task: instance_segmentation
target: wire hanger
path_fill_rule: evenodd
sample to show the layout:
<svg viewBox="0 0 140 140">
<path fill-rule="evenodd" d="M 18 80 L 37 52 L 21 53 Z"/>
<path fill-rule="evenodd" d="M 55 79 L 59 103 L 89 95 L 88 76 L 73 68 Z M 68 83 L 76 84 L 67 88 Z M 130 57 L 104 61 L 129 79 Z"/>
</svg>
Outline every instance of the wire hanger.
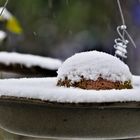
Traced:
<svg viewBox="0 0 140 140">
<path fill-rule="evenodd" d="M 125 25 L 125 21 L 122 9 L 120 2 L 120 0 L 117 0 L 117 3 L 119 10 L 122 22 L 122 25 L 117 27 L 117 32 L 119 36 L 119 38 L 115 39 L 115 43 L 114 48 L 116 49 L 115 54 L 115 56 L 120 58 L 122 59 L 127 58 L 127 45 L 129 42 L 129 41 L 131 42 L 134 47 L 136 48 L 136 45 L 130 34 L 128 33 L 126 23 Z M 128 41 L 126 38 L 125 40 L 125 36 L 128 36 L 126 37 L 130 40 Z"/>
<path fill-rule="evenodd" d="M 1 17 L 3 13 L 9 1 L 10 0 L 6 0 L 6 1 L 1 11 L 0 10 L 0 15 Z"/>
</svg>

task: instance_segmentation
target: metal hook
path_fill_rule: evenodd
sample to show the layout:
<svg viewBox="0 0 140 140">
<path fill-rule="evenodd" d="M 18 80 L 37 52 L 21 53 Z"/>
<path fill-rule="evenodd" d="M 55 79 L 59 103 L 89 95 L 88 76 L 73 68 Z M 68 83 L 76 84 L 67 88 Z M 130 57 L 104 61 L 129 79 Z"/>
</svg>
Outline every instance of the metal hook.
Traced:
<svg viewBox="0 0 140 140">
<path fill-rule="evenodd" d="M 125 25 L 125 21 L 124 16 L 122 10 L 121 3 L 120 5 L 120 0 L 117 0 L 117 2 L 119 9 L 122 21 L 122 25 L 117 27 L 117 32 L 119 36 L 119 38 L 117 39 L 115 39 L 115 43 L 114 48 L 116 49 L 115 54 L 115 56 L 121 57 L 123 60 L 123 58 L 127 58 L 126 53 L 127 55 L 127 51 L 126 48 L 127 50 L 127 45 L 129 42 L 126 38 L 125 40 L 125 35 L 126 35 L 134 47 L 136 48 L 136 45 L 134 41 L 130 35 L 127 30 L 127 26 Z"/>
</svg>

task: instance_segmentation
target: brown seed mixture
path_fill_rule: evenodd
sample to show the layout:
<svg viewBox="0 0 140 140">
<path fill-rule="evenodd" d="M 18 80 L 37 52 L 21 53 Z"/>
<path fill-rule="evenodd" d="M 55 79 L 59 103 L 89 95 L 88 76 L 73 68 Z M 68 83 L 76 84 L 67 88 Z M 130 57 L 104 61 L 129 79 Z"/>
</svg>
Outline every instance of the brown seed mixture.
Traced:
<svg viewBox="0 0 140 140">
<path fill-rule="evenodd" d="M 91 80 L 87 80 L 83 78 L 82 77 L 81 81 L 73 83 L 71 83 L 71 79 L 70 81 L 66 76 L 65 80 L 60 80 L 62 79 L 58 80 L 57 86 L 58 84 L 58 86 L 73 87 L 78 87 L 78 88 L 90 90 L 90 89 L 101 90 L 116 89 L 131 89 L 133 88 L 131 82 L 132 81 L 125 81 L 124 83 L 117 81 L 119 82 L 114 82 L 106 80 L 102 78 L 99 78 L 95 81 Z"/>
</svg>

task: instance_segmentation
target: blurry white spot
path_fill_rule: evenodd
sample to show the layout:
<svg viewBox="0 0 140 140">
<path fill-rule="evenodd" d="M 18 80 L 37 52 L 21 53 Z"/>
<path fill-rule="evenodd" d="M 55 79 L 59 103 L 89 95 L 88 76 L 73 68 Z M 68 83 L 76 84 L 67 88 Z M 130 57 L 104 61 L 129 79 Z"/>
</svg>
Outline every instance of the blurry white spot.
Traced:
<svg viewBox="0 0 140 140">
<path fill-rule="evenodd" d="M 34 34 L 32 35 L 37 36 L 37 33 L 35 32 L 32 33 Z"/>
<path fill-rule="evenodd" d="M 6 38 L 7 34 L 3 31 L 0 30 L 0 42 L 1 42 Z"/>
</svg>

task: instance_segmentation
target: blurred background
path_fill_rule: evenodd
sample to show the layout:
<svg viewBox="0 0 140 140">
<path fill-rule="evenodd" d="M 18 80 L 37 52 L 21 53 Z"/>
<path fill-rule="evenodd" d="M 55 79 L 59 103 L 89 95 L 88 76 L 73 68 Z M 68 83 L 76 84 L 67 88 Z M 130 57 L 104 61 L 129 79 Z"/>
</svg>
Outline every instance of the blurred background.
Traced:
<svg viewBox="0 0 140 140">
<path fill-rule="evenodd" d="M 14 18 L 14 21 L 9 21 L 9 23 L 6 23 L 8 19 L 0 19 L 0 30 L 4 30 L 7 34 L 8 37 L 0 44 L 0 51 L 8 51 L 10 52 L 15 51 L 20 53 L 24 53 L 33 54 L 50 57 L 57 58 L 64 60 L 77 52 L 93 50 L 103 51 L 114 55 L 115 51 L 113 47 L 115 38 L 118 38 L 118 35 L 116 31 L 116 27 L 122 24 L 116 0 L 10 0 L 7 6 L 7 10 L 11 13 Z M 139 48 L 140 40 L 140 0 L 121 0 L 121 2 L 128 30 L 137 45 L 136 50 L 130 42 L 128 49 L 128 58 L 126 62 L 129 66 L 133 74 L 140 74 L 140 46 Z M 3 6 L 6 0 L 1 0 L 0 5 Z"/>
</svg>

